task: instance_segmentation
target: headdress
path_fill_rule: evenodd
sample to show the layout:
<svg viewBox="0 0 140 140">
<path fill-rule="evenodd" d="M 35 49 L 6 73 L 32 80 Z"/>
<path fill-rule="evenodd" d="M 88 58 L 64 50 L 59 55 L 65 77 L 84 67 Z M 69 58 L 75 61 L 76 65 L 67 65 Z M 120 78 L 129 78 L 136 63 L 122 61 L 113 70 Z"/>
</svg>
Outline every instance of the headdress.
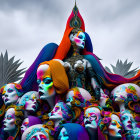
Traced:
<svg viewBox="0 0 140 140">
<path fill-rule="evenodd" d="M 84 21 L 82 17 L 76 4 L 76 3 L 75 1 L 75 5 L 67 21 L 66 27 L 66 31 L 67 30 L 72 27 L 73 28 L 78 28 L 83 30 L 84 32 L 85 30 L 85 26 Z"/>
</svg>

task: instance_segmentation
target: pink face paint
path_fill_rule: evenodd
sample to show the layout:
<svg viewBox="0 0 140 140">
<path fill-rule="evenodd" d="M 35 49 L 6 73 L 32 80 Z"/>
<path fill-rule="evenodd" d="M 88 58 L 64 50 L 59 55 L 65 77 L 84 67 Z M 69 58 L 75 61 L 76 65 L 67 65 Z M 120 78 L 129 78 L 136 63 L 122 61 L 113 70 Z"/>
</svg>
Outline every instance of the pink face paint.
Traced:
<svg viewBox="0 0 140 140">
<path fill-rule="evenodd" d="M 81 43 L 81 40 L 77 39 L 79 38 L 74 38 L 75 43 Z"/>
<path fill-rule="evenodd" d="M 37 71 L 37 79 L 40 79 L 42 81 L 43 80 L 44 72 L 44 71 L 40 69 L 40 70 Z"/>
</svg>

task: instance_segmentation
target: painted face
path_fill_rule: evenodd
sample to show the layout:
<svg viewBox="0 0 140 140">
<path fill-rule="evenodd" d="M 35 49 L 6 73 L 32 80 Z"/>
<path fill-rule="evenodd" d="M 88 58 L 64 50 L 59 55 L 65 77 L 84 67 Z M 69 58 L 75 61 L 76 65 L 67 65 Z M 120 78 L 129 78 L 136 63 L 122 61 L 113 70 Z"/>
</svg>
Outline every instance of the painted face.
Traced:
<svg viewBox="0 0 140 140">
<path fill-rule="evenodd" d="M 69 91 L 67 95 L 66 96 L 66 100 L 67 104 L 71 106 L 71 102 L 73 101 L 74 92 L 73 91 Z"/>
<path fill-rule="evenodd" d="M 60 132 L 59 137 L 58 135 L 58 140 L 69 140 L 69 137 L 67 132 L 65 128 L 63 127 Z"/>
<path fill-rule="evenodd" d="M 78 33 L 73 36 L 74 35 L 70 35 L 70 40 L 75 42 L 77 46 L 81 48 L 82 49 L 84 49 L 86 36 L 85 35 L 82 31 L 79 31 Z"/>
<path fill-rule="evenodd" d="M 111 117 L 111 121 L 109 127 L 108 128 L 110 137 L 111 136 L 121 138 L 122 137 L 121 134 L 121 130 L 122 126 L 121 128 L 121 122 L 118 116 L 114 114 L 112 114 Z"/>
<path fill-rule="evenodd" d="M 122 85 L 120 86 L 113 91 L 113 98 L 115 102 L 123 102 L 127 99 L 127 95 L 126 88 L 124 85 Z"/>
<path fill-rule="evenodd" d="M 5 94 L 2 95 L 2 98 L 5 104 L 6 105 L 15 104 L 17 102 L 18 98 L 19 98 L 17 93 L 19 92 L 17 91 L 14 84 L 7 84 L 4 89 Z"/>
<path fill-rule="evenodd" d="M 29 118 L 28 118 L 24 119 L 24 120 L 21 127 L 21 133 L 23 133 L 28 127 L 29 129 Z"/>
<path fill-rule="evenodd" d="M 33 93 L 31 96 L 27 96 L 25 100 L 26 100 L 25 103 L 25 110 L 31 111 L 35 112 L 36 111 L 38 107 L 37 98 L 36 94 Z"/>
<path fill-rule="evenodd" d="M 4 120 L 4 131 L 8 131 L 6 132 L 12 131 L 16 129 L 15 120 L 15 109 L 13 108 L 9 108 L 11 109 L 8 109 L 5 115 Z"/>
<path fill-rule="evenodd" d="M 51 112 L 50 114 L 49 112 L 49 118 L 55 120 L 59 120 L 63 119 L 63 115 L 62 106 L 61 104 L 57 103 Z"/>
<path fill-rule="evenodd" d="M 39 66 L 38 70 L 37 71 L 37 82 L 39 86 L 39 95 L 41 100 L 45 100 L 49 97 L 55 95 L 55 90 L 52 79 L 51 78 L 50 70 L 49 66 L 45 64 L 46 65 L 43 65 Z"/>
<path fill-rule="evenodd" d="M 49 136 L 44 134 L 45 133 L 39 132 L 38 132 L 33 135 L 32 136 L 29 140 L 49 140 Z"/>
<path fill-rule="evenodd" d="M 99 120 L 101 115 L 100 114 L 100 110 L 99 109 L 95 107 L 90 107 L 92 108 L 88 108 L 85 113 L 84 123 L 85 127 L 90 127 L 96 129 L 97 129 L 98 123 Z"/>
<path fill-rule="evenodd" d="M 124 130 L 132 130 L 133 128 L 132 124 L 134 123 L 134 119 L 131 113 L 127 112 L 123 113 L 122 112 L 121 120 L 123 124 L 124 128 Z"/>
</svg>

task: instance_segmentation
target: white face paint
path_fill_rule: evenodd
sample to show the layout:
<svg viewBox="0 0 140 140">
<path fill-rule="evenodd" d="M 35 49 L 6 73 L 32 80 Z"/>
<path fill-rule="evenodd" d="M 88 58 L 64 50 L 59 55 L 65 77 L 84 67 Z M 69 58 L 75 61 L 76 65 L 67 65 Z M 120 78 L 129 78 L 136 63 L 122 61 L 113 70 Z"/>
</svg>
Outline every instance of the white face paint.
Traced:
<svg viewBox="0 0 140 140">
<path fill-rule="evenodd" d="M 15 130 L 17 126 L 15 124 L 15 109 L 13 108 L 11 108 L 7 110 L 4 118 L 4 131 L 9 132 Z"/>
<path fill-rule="evenodd" d="M 123 124 L 124 128 L 124 130 L 132 130 L 133 129 L 133 125 L 131 125 L 135 123 L 134 120 L 134 119 L 131 113 L 127 112 L 123 113 L 122 112 L 121 120 Z"/>
<path fill-rule="evenodd" d="M 77 46 L 81 48 L 82 49 L 84 49 L 85 45 L 86 36 L 85 35 L 82 31 L 79 31 L 78 33 L 74 35 L 72 33 L 70 36 L 70 40 L 75 42 Z"/>
<path fill-rule="evenodd" d="M 37 98 L 38 98 L 36 94 L 32 93 L 34 94 L 28 96 L 28 98 L 26 98 L 25 106 L 25 110 L 30 111 L 36 112 L 34 111 L 36 111 L 38 107 Z"/>
<path fill-rule="evenodd" d="M 37 82 L 39 86 L 39 90 L 37 91 L 39 91 L 39 95 L 41 100 L 45 100 L 49 97 L 55 95 L 56 91 L 55 93 L 55 90 L 52 79 L 51 78 L 50 73 L 46 70 L 48 70 L 49 66 L 45 64 L 45 65 L 38 66 L 40 67 L 37 69 Z"/>
<path fill-rule="evenodd" d="M 17 102 L 18 98 L 19 98 L 17 93 L 18 93 L 17 89 L 16 89 L 14 84 L 7 84 L 4 89 L 5 94 L 2 95 L 2 98 L 5 104 L 6 105 L 15 104 Z"/>
<path fill-rule="evenodd" d="M 43 132 L 38 132 L 33 135 L 32 136 L 29 140 L 49 140 L 49 136 L 44 134 Z"/>
<path fill-rule="evenodd" d="M 127 99 L 127 95 L 126 88 L 124 85 L 122 85 L 120 86 L 113 91 L 113 98 L 115 102 L 123 102 Z"/>
<path fill-rule="evenodd" d="M 85 115 L 84 122 L 85 127 L 90 127 L 96 129 L 97 129 L 99 118 L 100 120 L 101 115 L 100 114 L 100 110 L 99 109 L 95 107 L 90 107 L 92 108 L 88 108 L 85 112 L 85 113 L 84 117 Z"/>
<path fill-rule="evenodd" d="M 58 135 L 58 140 L 69 140 L 69 137 L 67 132 L 65 128 L 63 127 L 60 132 L 59 137 Z"/>
<path fill-rule="evenodd" d="M 118 116 L 114 114 L 112 114 L 111 117 L 111 121 L 109 127 L 108 128 L 110 137 L 111 136 L 121 138 L 122 137 L 121 134 L 121 122 Z"/>
<path fill-rule="evenodd" d="M 29 128 L 29 118 L 28 118 L 24 119 L 24 120 L 21 127 L 21 133 L 23 134 L 24 131 L 28 128 Z"/>
<path fill-rule="evenodd" d="M 49 114 L 49 118 L 52 120 L 62 120 L 63 118 L 63 112 L 60 104 L 58 102 L 53 109 Z"/>
<path fill-rule="evenodd" d="M 74 91 L 69 91 L 66 96 L 66 99 L 67 105 L 71 106 L 71 102 L 73 101 Z"/>
</svg>

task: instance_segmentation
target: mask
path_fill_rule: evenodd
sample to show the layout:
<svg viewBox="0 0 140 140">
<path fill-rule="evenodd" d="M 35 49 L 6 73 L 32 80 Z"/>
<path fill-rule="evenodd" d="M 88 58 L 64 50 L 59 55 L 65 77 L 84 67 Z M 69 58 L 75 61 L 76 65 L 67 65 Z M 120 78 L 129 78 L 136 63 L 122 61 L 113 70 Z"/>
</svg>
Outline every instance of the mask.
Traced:
<svg viewBox="0 0 140 140">
<path fill-rule="evenodd" d="M 5 104 L 6 105 L 15 104 L 17 102 L 18 98 L 19 98 L 17 93 L 19 92 L 17 91 L 14 84 L 7 84 L 4 89 L 5 94 L 2 95 L 2 98 Z"/>
<path fill-rule="evenodd" d="M 60 132 L 59 137 L 58 135 L 58 140 L 69 140 L 69 137 L 67 132 L 65 128 L 63 127 Z"/>
<path fill-rule="evenodd" d="M 114 114 L 112 114 L 111 117 L 111 121 L 108 128 L 109 131 L 109 135 L 115 137 L 121 138 L 122 137 L 121 134 L 121 130 L 122 126 L 121 128 L 121 122 L 118 116 Z"/>
<path fill-rule="evenodd" d="M 13 108 L 11 108 L 7 110 L 4 118 L 4 131 L 8 131 L 6 132 L 12 131 L 16 129 L 15 120 L 15 109 Z"/>
<path fill-rule="evenodd" d="M 35 133 L 35 134 L 31 136 L 30 140 L 49 140 L 49 136 L 44 134 L 45 133 L 39 132 Z"/>
<path fill-rule="evenodd" d="M 122 113 L 121 118 L 122 124 L 123 122 L 124 130 L 132 130 L 133 128 L 132 124 L 134 124 L 134 120 L 132 114 L 131 113 L 127 111 L 128 112 Z"/>
<path fill-rule="evenodd" d="M 76 46 L 81 47 L 79 48 L 84 49 L 85 45 L 85 41 L 86 37 L 84 33 L 81 31 L 78 32 L 78 33 L 74 35 L 72 33 L 70 36 L 70 40 L 74 42 L 75 42 Z"/>
<path fill-rule="evenodd" d="M 21 133 L 23 133 L 29 126 L 29 118 L 28 118 L 24 119 L 24 120 L 21 127 Z"/>
<path fill-rule="evenodd" d="M 123 102 L 127 99 L 127 95 L 126 88 L 124 85 L 122 85 L 120 86 L 113 91 L 113 98 L 115 102 Z"/>
<path fill-rule="evenodd" d="M 25 110 L 30 111 L 36 112 L 35 111 L 37 110 L 38 106 L 37 100 L 37 96 L 33 93 L 31 96 L 27 96 L 26 98 L 25 105 Z"/>
<path fill-rule="evenodd" d="M 51 78 L 50 69 L 48 65 L 42 65 L 38 68 L 37 73 L 37 82 L 39 86 L 39 95 L 41 100 L 45 100 L 49 97 L 55 95 L 55 90 L 52 79 Z"/>
<path fill-rule="evenodd" d="M 99 118 L 100 120 L 101 115 L 100 114 L 100 110 L 99 109 L 95 107 L 91 107 L 91 108 L 86 109 L 85 113 L 84 117 L 85 115 L 84 122 L 85 127 L 90 127 L 96 129 L 97 129 Z"/>
<path fill-rule="evenodd" d="M 71 113 L 70 109 L 69 111 L 65 103 L 61 102 L 60 102 L 58 103 L 57 103 L 53 109 L 49 114 L 50 121 L 51 120 L 66 120 L 70 118 L 69 114 Z"/>
</svg>

